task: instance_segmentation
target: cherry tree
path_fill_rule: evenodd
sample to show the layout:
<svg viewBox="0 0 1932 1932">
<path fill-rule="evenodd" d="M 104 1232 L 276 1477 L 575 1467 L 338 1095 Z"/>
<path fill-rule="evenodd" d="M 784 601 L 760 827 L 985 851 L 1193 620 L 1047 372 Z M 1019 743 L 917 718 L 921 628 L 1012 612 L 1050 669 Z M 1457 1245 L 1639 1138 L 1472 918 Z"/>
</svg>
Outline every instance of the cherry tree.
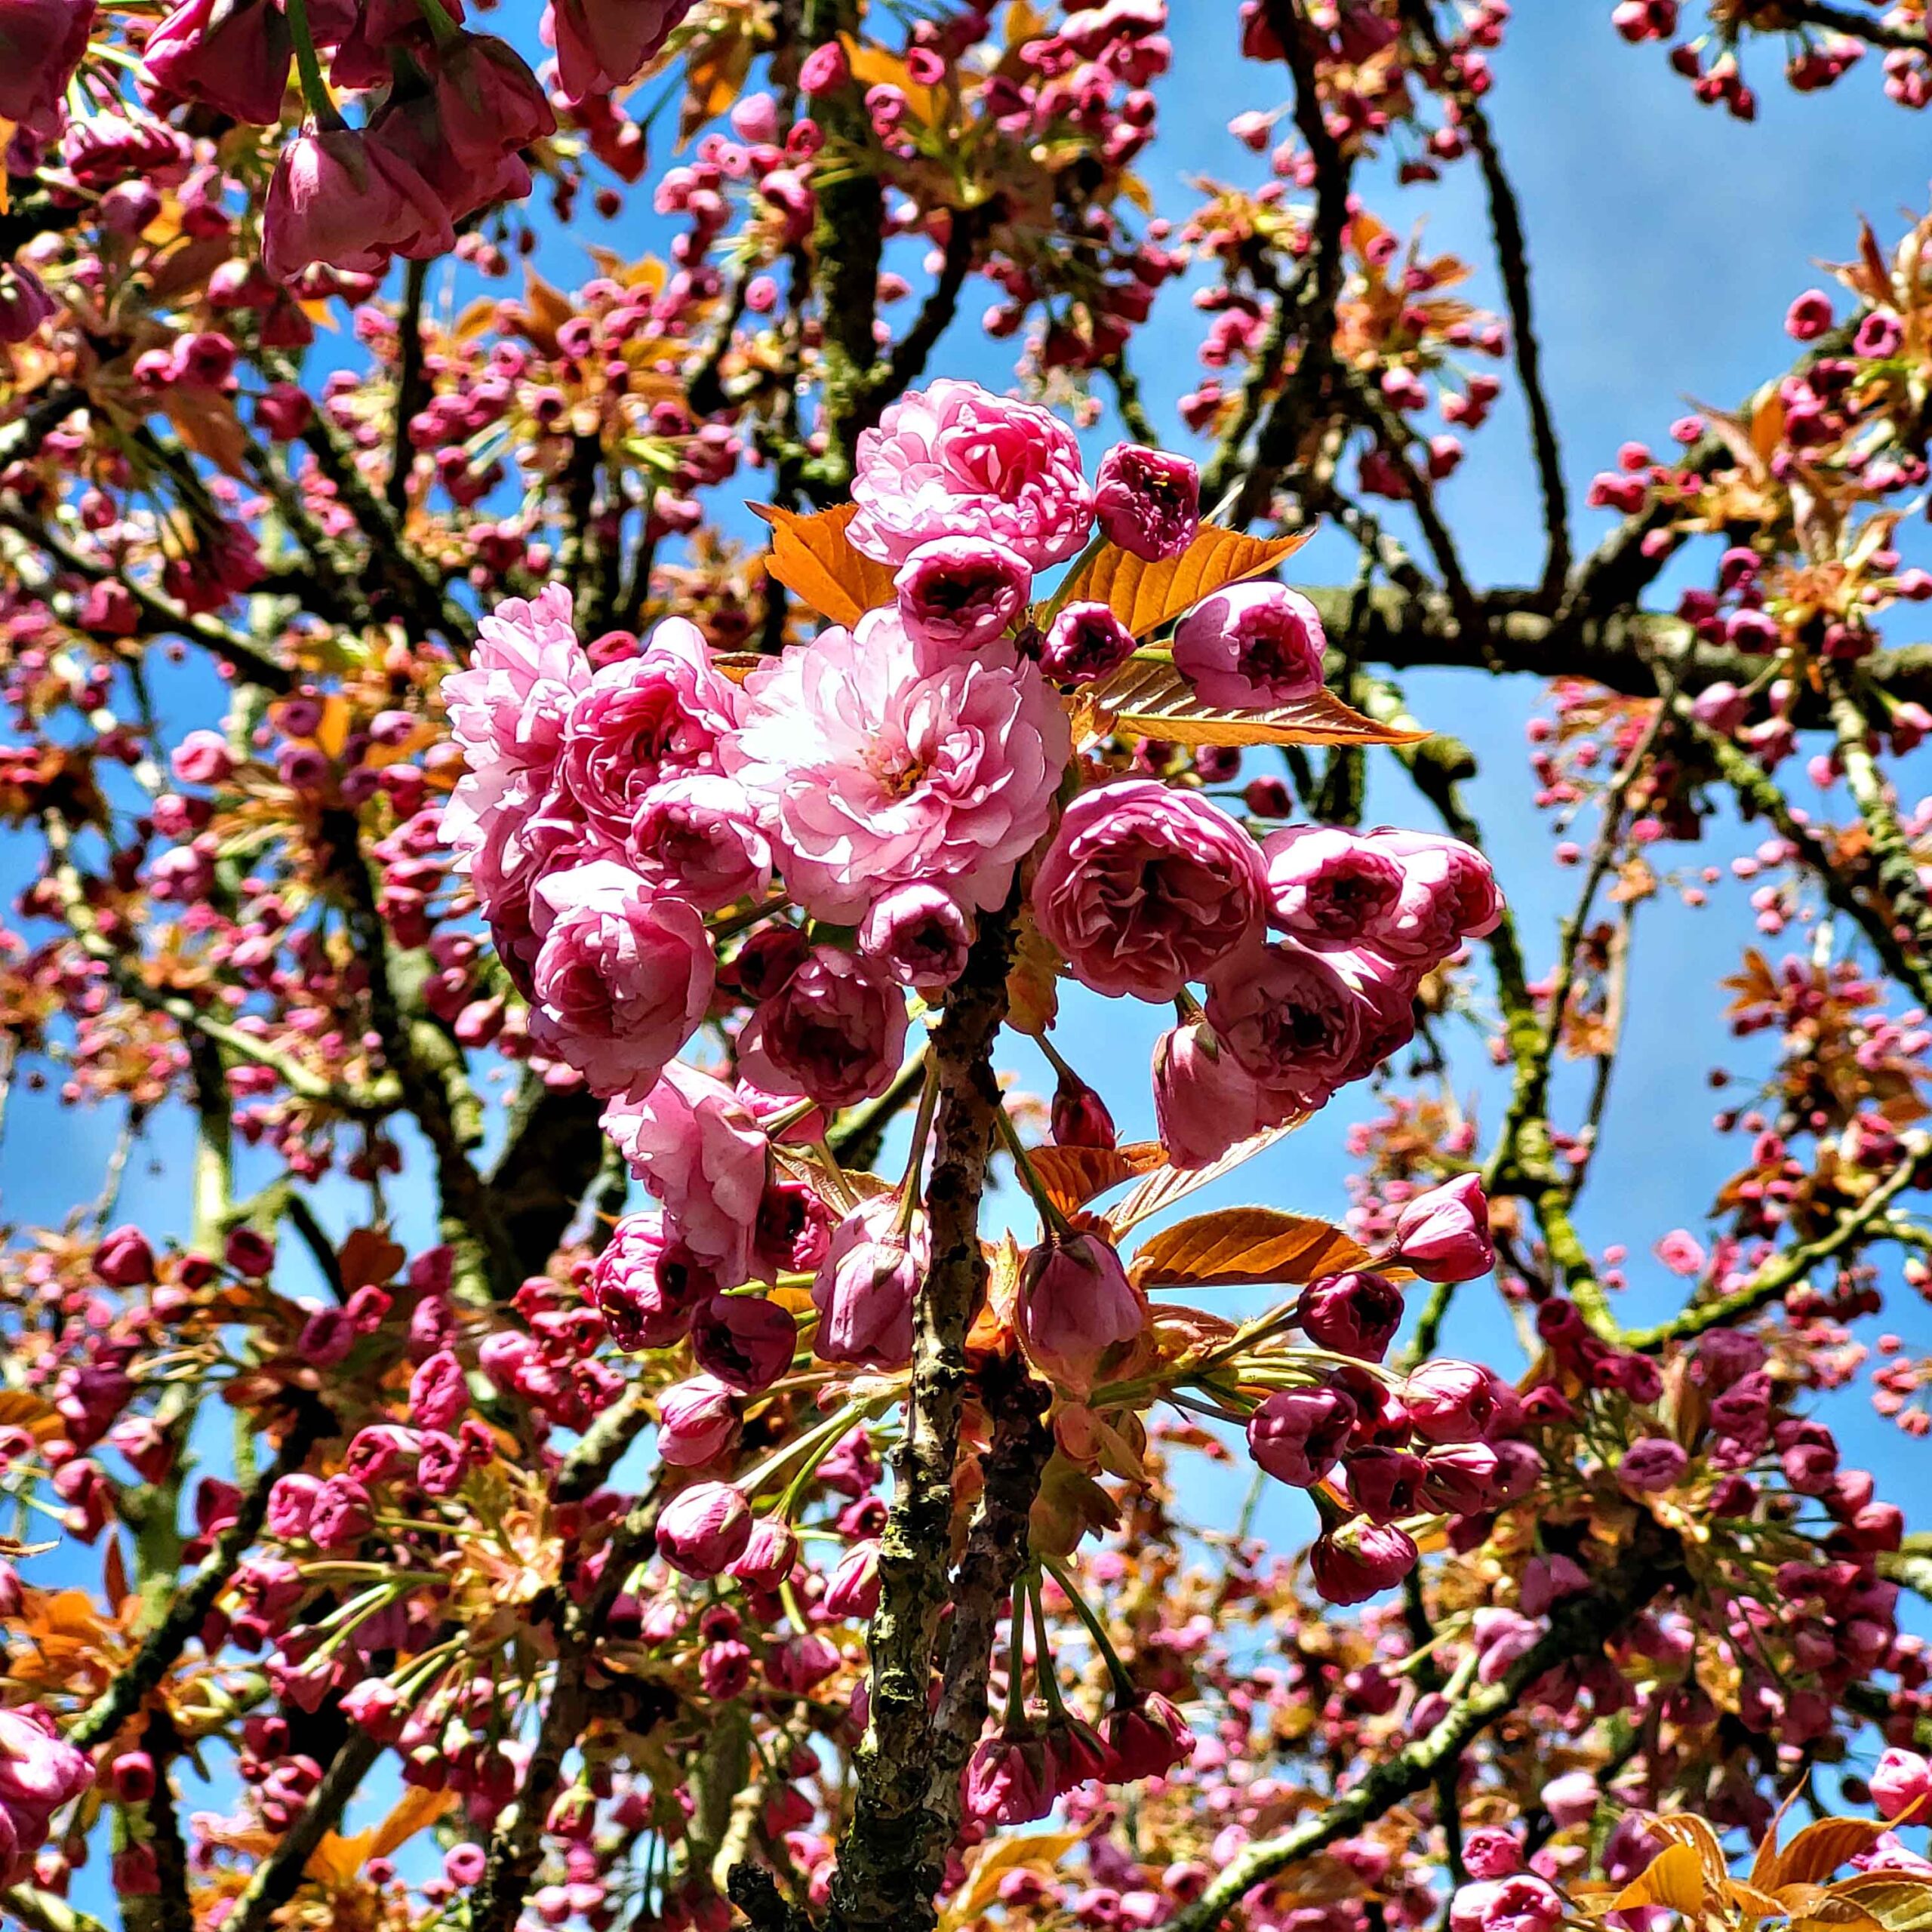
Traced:
<svg viewBox="0 0 1932 1932">
<path fill-rule="evenodd" d="M 1 1249 L 0 1910 L 35 1932 L 985 1928 L 1552 1932 L 1561 1924 L 1921 1927 L 1932 1906 L 1932 1670 L 1906 1605 L 1932 1590 L 1904 1444 L 1932 1426 L 1906 1315 L 1931 1281 L 1932 800 L 1912 801 L 1907 758 L 1932 728 L 1932 651 L 1897 638 L 1932 575 L 1910 558 L 1932 440 L 1932 220 L 1853 225 L 1833 286 L 1793 291 L 1790 362 L 1751 395 L 1623 446 L 1574 503 L 1543 368 L 1524 220 L 1485 103 L 1508 79 L 1506 0 L 1134 0 L 901 8 L 853 0 L 553 0 L 537 14 L 431 0 L 0 0 L 0 613 L 11 924 L 0 935 L 4 1084 L 29 1118 L 119 1122 L 104 1176 L 56 1153 L 69 1212 Z M 1701 1232 L 1650 1226 L 1603 1131 L 1627 1035 L 1638 908 L 1748 894 L 1757 937 L 1724 984 L 1756 1086 L 1718 1117 L 1735 1163 Z M 1632 0 L 1565 26 L 1749 121 L 1761 87 L 1869 88 L 1876 113 L 1932 102 L 1932 43 L 1921 0 Z M 1523 782 L 1569 908 L 1552 928 L 1497 869 L 1471 800 L 1477 752 L 1415 715 L 1403 675 L 1459 666 L 1540 693 Z M 1543 510 L 1527 582 L 1472 581 L 1445 486 L 1506 392 L 1520 408 Z M 1215 38 L 1248 182 L 1201 182 L 1157 131 L 1174 35 Z M 1401 191 L 1463 173 L 1481 190 L 1500 312 L 1413 220 Z M 1328 1109 L 1352 1121 L 1337 1198 L 1256 1199 Z M 1167 422 L 1140 389 L 1156 309 L 1193 315 L 1200 374 Z M 1844 1463 L 1831 1417 L 1863 1400 L 1901 1432 L 1884 1481 Z M 128 1168 L 161 1150 L 181 1208 L 171 1225 L 123 1212 Z M 1678 1290 L 1663 1319 L 1632 1318 L 1625 1262 L 1641 1246 Z M 669 235 L 657 254 L 582 244 L 585 213 Z M 1355 553 L 1348 580 L 1321 582 L 1300 554 L 1318 529 Z M 1292 1539 L 1256 1534 L 1264 1498 L 1291 1491 Z M 1491 1359 L 1444 1349 L 1479 1303 Z M 1152 1058 L 1107 1049 L 1151 1014 Z"/>
</svg>

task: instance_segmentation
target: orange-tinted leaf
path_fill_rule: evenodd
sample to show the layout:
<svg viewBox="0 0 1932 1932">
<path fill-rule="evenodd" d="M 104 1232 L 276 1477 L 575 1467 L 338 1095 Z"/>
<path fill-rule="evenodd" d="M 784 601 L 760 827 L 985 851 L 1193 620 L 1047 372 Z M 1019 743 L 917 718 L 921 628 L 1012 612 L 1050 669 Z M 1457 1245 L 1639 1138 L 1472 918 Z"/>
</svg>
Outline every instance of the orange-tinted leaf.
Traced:
<svg viewBox="0 0 1932 1932">
<path fill-rule="evenodd" d="M 952 1932 L 977 1920 L 998 1898 L 1000 1879 L 1015 1869 L 1036 1868 L 1051 1875 L 1085 1837 L 1085 1832 L 1017 1833 L 983 1848 L 974 1866 L 965 1888 L 950 1900 L 941 1921 L 942 1932 Z"/>
<path fill-rule="evenodd" d="M 1156 1170 L 1137 1186 L 1106 1217 L 1111 1232 L 1116 1240 L 1139 1223 L 1174 1205 L 1201 1186 L 1232 1171 L 1302 1123 L 1299 1118 L 1280 1128 L 1267 1130 L 1232 1146 L 1217 1161 L 1201 1169 L 1185 1169 L 1168 1167 Z"/>
<path fill-rule="evenodd" d="M 1273 539 L 1257 538 L 1214 525 L 1203 525 L 1188 550 L 1178 559 L 1150 564 L 1112 546 L 1105 547 L 1081 570 L 1068 592 L 1068 601 L 1104 601 L 1137 637 L 1143 638 L 1221 589 L 1269 571 L 1300 549 L 1313 532 Z"/>
<path fill-rule="evenodd" d="M 1804 1792 L 1809 1780 L 1800 1780 L 1783 1800 L 1755 1851 L 1748 1881 L 1752 1887 L 1776 1888 L 1780 1856 L 1780 1841 L 1784 1820 Z"/>
<path fill-rule="evenodd" d="M 246 436 L 232 401 L 216 392 L 175 386 L 168 390 L 162 405 L 183 445 L 230 475 L 245 478 L 245 454 Z"/>
<path fill-rule="evenodd" d="M 1357 1241 L 1323 1220 L 1261 1208 L 1243 1208 L 1192 1218 L 1152 1237 L 1135 1253 L 1129 1273 L 1140 1287 L 1219 1286 L 1254 1283 L 1303 1283 L 1367 1265 L 1371 1257 Z"/>
<path fill-rule="evenodd" d="M 526 294 L 517 318 L 522 331 L 540 350 L 553 357 L 557 352 L 557 331 L 575 312 L 568 297 L 526 266 Z"/>
<path fill-rule="evenodd" d="M 388 1816 L 378 1826 L 346 1838 L 332 1832 L 326 1835 L 308 1862 L 305 1875 L 337 1888 L 351 1884 L 371 1859 L 389 1857 L 409 1839 L 437 1822 L 457 1803 L 455 1794 L 447 1790 L 433 1792 L 412 1786 L 408 1788 Z"/>
<path fill-rule="evenodd" d="M 361 1229 L 352 1231 L 344 1240 L 339 1252 L 339 1263 L 345 1289 L 350 1290 L 365 1285 L 379 1285 L 392 1280 L 407 1259 L 406 1251 L 376 1229 Z"/>
<path fill-rule="evenodd" d="M 1666 1847 L 1638 1877 L 1625 1886 L 1611 1903 L 1612 1910 L 1623 1911 L 1653 1906 L 1664 1906 L 1689 1917 L 1698 1915 L 1703 1906 L 1706 1875 L 1697 1847 L 1680 1841 Z"/>
<path fill-rule="evenodd" d="M 1691 1813 L 1653 1815 L 1647 1821 L 1652 1830 L 1675 1844 L 1688 1844 L 1697 1852 L 1705 1876 L 1713 1889 L 1721 1884 L 1728 1875 L 1728 1865 L 1715 1830 L 1703 1818 Z"/>
<path fill-rule="evenodd" d="M 1754 1881 L 1774 1891 L 1789 1885 L 1821 1883 L 1854 1857 L 1866 1852 L 1891 1827 L 1886 1823 L 1867 1820 L 1829 1818 L 1807 1826 L 1777 1855 L 1768 1874 Z"/>
<path fill-rule="evenodd" d="M 1904 1871 L 1875 1870 L 1832 1885 L 1827 1896 L 1834 1903 L 1850 1904 L 1890 1932 L 1922 1932 L 1932 1925 L 1932 1882 Z"/>
<path fill-rule="evenodd" d="M 1045 1146 L 1029 1150 L 1029 1161 L 1055 1206 L 1070 1214 L 1120 1183 L 1164 1165 L 1165 1151 L 1158 1142 L 1140 1142 L 1112 1149 Z"/>
<path fill-rule="evenodd" d="M 1209 706 L 1199 699 L 1180 672 L 1165 659 L 1135 657 L 1099 686 L 1083 694 L 1083 734 L 1091 739 L 1115 734 L 1192 746 L 1306 745 L 1358 747 L 1416 743 L 1429 735 L 1425 731 L 1378 723 L 1346 703 L 1324 687 L 1292 703 L 1259 710 L 1232 710 Z"/>
<path fill-rule="evenodd" d="M 854 78 L 866 90 L 878 85 L 890 85 L 904 97 L 912 117 L 924 126 L 932 126 L 937 119 L 935 90 L 912 78 L 903 59 L 883 48 L 862 43 L 851 35 L 841 35 Z"/>
<path fill-rule="evenodd" d="M 801 515 L 771 505 L 752 506 L 774 531 L 772 549 L 765 565 L 768 573 L 834 624 L 849 626 L 868 610 L 891 602 L 894 594 L 891 569 L 855 551 L 845 537 L 857 506 L 848 504 L 811 515 Z"/>
<path fill-rule="evenodd" d="M 58 1411 L 45 1398 L 24 1390 L 0 1389 L 0 1428 L 23 1428 L 40 1441 L 63 1432 L 65 1424 Z"/>
</svg>

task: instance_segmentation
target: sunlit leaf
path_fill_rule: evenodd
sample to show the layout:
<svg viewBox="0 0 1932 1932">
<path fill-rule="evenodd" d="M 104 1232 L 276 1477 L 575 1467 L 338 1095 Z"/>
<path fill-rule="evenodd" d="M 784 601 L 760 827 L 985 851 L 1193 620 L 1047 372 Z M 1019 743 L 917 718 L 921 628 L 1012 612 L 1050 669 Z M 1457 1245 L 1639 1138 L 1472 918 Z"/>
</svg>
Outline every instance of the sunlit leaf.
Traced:
<svg viewBox="0 0 1932 1932">
<path fill-rule="evenodd" d="M 1932 1925 L 1932 1881 L 1903 1871 L 1875 1870 L 1837 1883 L 1828 1888 L 1829 1898 L 1853 1905 L 1889 1932 L 1923 1932 Z"/>
<path fill-rule="evenodd" d="M 1807 1826 L 1777 1855 L 1767 1873 L 1754 1875 L 1754 1881 L 1774 1892 L 1789 1885 L 1820 1883 L 1854 1857 L 1866 1852 L 1890 1828 L 1884 1823 L 1866 1820 L 1829 1818 Z"/>
<path fill-rule="evenodd" d="M 1051 1873 L 1084 1838 L 1084 1831 L 1014 1834 L 983 1849 L 963 1889 L 949 1900 L 940 1924 L 945 1932 L 968 1924 L 997 1900 L 1001 1878 L 1012 1870 L 1032 1868 Z"/>
<path fill-rule="evenodd" d="M 1054 1204 L 1065 1212 L 1075 1212 L 1098 1195 L 1122 1182 L 1164 1165 L 1165 1151 L 1158 1142 L 1140 1142 L 1111 1149 L 1049 1146 L 1029 1149 L 1029 1161 Z"/>
<path fill-rule="evenodd" d="M 1232 1171 L 1302 1124 L 1302 1117 L 1239 1142 L 1209 1165 L 1195 1170 L 1168 1167 L 1154 1171 L 1132 1190 L 1106 1217 L 1115 1240 L 1140 1223 L 1175 1204 L 1200 1187 Z"/>
<path fill-rule="evenodd" d="M 1689 1845 L 1698 1853 L 1706 1877 L 1713 1889 L 1721 1884 L 1728 1875 L 1728 1864 L 1715 1832 L 1706 1821 L 1694 1814 L 1654 1814 L 1647 1821 L 1653 1831 L 1677 1844 Z"/>
<path fill-rule="evenodd" d="M 848 627 L 866 611 L 894 600 L 893 571 L 855 550 L 845 537 L 847 527 L 857 512 L 857 506 L 848 504 L 814 515 L 801 515 L 771 505 L 752 506 L 774 531 L 772 548 L 765 563 L 768 573 L 829 622 Z"/>
<path fill-rule="evenodd" d="M 247 438 L 232 401 L 217 392 L 176 385 L 165 391 L 162 405 L 183 446 L 229 475 L 245 478 L 245 456 Z"/>
<path fill-rule="evenodd" d="M 1313 532 L 1271 539 L 1257 538 L 1213 524 L 1203 525 L 1188 550 L 1176 560 L 1149 563 L 1109 544 L 1081 568 L 1068 592 L 1068 601 L 1104 601 L 1137 637 L 1144 638 L 1222 589 L 1272 570 L 1303 546 Z"/>
<path fill-rule="evenodd" d="M 1254 1283 L 1303 1283 L 1368 1265 L 1369 1251 L 1343 1231 L 1321 1220 L 1262 1208 L 1241 1208 L 1194 1217 L 1153 1235 L 1138 1249 L 1131 1264 L 1131 1276 L 1140 1287 L 1222 1286 Z"/>
<path fill-rule="evenodd" d="M 366 1285 L 379 1285 L 392 1280 L 408 1257 L 406 1251 L 377 1229 L 360 1229 L 353 1231 L 344 1239 L 339 1252 L 339 1266 L 346 1290 Z"/>
<path fill-rule="evenodd" d="M 1610 1909 L 1620 1912 L 1653 1906 L 1666 1907 L 1690 1917 L 1700 1912 L 1704 1900 L 1706 1872 L 1697 1847 L 1682 1842 L 1671 1844 L 1657 1855 L 1646 1870 L 1617 1894 Z"/>
<path fill-rule="evenodd" d="M 1426 731 L 1377 722 L 1355 709 L 1324 687 L 1291 703 L 1260 710 L 1231 710 L 1201 702 L 1181 673 L 1165 658 L 1135 657 L 1103 684 L 1082 694 L 1082 734 L 1090 740 L 1108 735 L 1155 739 L 1180 744 L 1223 746 L 1307 745 L 1361 747 L 1414 743 L 1429 736 Z"/>
</svg>

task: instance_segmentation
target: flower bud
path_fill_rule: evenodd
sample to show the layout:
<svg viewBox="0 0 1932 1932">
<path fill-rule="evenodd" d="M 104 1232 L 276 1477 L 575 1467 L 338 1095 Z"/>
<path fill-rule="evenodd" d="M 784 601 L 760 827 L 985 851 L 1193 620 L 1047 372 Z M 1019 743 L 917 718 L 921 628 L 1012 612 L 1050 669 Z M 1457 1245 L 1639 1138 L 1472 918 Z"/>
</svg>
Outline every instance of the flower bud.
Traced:
<svg viewBox="0 0 1932 1932">
<path fill-rule="evenodd" d="M 1311 1571 L 1316 1590 L 1325 1601 L 1343 1607 L 1361 1603 L 1400 1582 L 1415 1565 L 1420 1554 L 1412 1539 L 1398 1527 L 1374 1525 L 1358 1519 L 1342 1524 L 1318 1537 L 1310 1553 Z"/>
<path fill-rule="evenodd" d="M 704 1481 L 681 1491 L 665 1505 L 657 1521 L 657 1551 L 672 1568 L 693 1579 L 707 1580 L 716 1576 L 745 1554 L 750 1540 L 753 1518 L 742 1494 L 729 1484 Z"/>
<path fill-rule="evenodd" d="M 1496 1257 L 1490 1232 L 1487 1204 L 1478 1176 L 1467 1174 L 1408 1201 L 1398 1214 L 1395 1230 L 1395 1254 L 1423 1278 L 1435 1282 L 1460 1282 L 1477 1278 L 1493 1269 Z"/>
<path fill-rule="evenodd" d="M 1198 529 L 1200 487 L 1198 466 L 1185 457 L 1131 444 L 1112 448 L 1103 460 L 1094 488 L 1094 507 L 1100 532 L 1109 541 L 1145 561 L 1173 561 L 1186 552 Z"/>
<path fill-rule="evenodd" d="M 1017 1324 L 1023 1348 L 1033 1363 L 1057 1381 L 1078 1392 L 1090 1388 L 1101 1358 L 1110 1348 L 1139 1336 L 1147 1318 L 1145 1299 L 1131 1284 L 1115 1249 L 1096 1235 L 1078 1232 L 1069 1237 L 1053 1236 L 1031 1250 L 1023 1261 L 1017 1293 Z"/>
<path fill-rule="evenodd" d="M 1297 1319 L 1311 1343 L 1325 1350 L 1367 1361 L 1382 1361 L 1401 1324 L 1404 1304 L 1399 1289 L 1382 1275 L 1363 1270 L 1331 1277 L 1312 1284 L 1302 1297 Z"/>
<path fill-rule="evenodd" d="M 1344 1391 L 1332 1385 L 1276 1390 L 1249 1417 L 1247 1435 L 1254 1460 L 1265 1472 L 1285 1483 L 1306 1489 L 1321 1481 L 1333 1467 L 1358 1417 L 1356 1404 Z"/>
</svg>

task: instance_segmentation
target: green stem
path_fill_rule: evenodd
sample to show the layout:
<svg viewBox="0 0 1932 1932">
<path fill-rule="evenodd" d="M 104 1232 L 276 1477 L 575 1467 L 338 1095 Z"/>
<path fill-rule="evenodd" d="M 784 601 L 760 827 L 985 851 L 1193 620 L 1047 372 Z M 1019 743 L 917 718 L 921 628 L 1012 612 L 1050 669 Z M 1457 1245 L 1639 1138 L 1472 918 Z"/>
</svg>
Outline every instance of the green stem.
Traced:
<svg viewBox="0 0 1932 1932">
<path fill-rule="evenodd" d="M 297 69 L 304 102 L 319 129 L 331 131 L 342 130 L 346 125 L 331 97 L 321 69 L 306 0 L 287 0 L 286 13 L 291 29 Z"/>
<path fill-rule="evenodd" d="M 1039 1561 L 1066 1595 L 1106 1662 L 1118 1699 L 1131 1703 L 1135 1695 L 1135 1685 L 1115 1650 L 1102 1622 L 1074 1583 L 1069 1571 L 1057 1558 L 1043 1552 Z"/>
</svg>

